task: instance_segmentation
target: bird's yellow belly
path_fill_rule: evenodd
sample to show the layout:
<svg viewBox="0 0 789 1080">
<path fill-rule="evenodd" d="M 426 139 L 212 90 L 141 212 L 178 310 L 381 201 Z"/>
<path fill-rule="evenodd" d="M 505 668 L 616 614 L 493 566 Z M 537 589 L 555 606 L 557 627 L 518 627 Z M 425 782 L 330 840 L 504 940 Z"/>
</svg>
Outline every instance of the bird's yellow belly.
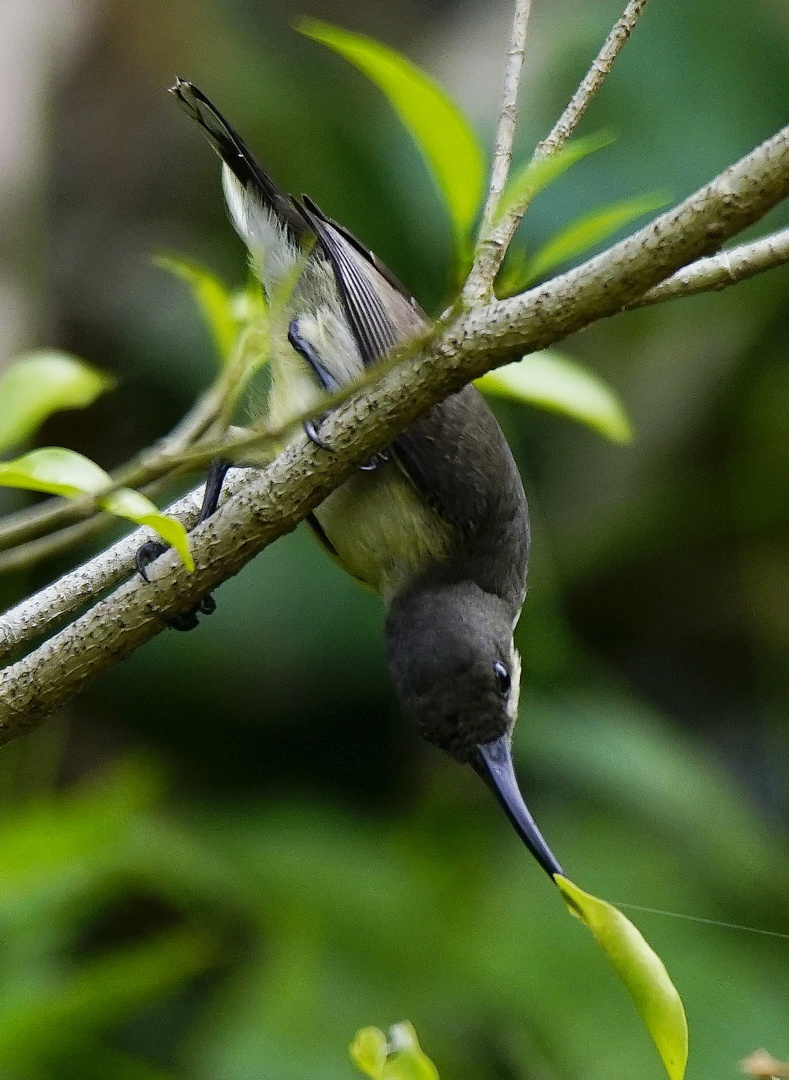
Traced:
<svg viewBox="0 0 789 1080">
<path fill-rule="evenodd" d="M 327 498 L 315 511 L 315 517 L 345 569 L 380 594 L 387 603 L 430 565 L 445 558 L 449 554 L 451 539 L 450 527 L 423 500 L 411 482 L 396 464 L 390 461 L 369 472 L 360 471 Z"/>
</svg>

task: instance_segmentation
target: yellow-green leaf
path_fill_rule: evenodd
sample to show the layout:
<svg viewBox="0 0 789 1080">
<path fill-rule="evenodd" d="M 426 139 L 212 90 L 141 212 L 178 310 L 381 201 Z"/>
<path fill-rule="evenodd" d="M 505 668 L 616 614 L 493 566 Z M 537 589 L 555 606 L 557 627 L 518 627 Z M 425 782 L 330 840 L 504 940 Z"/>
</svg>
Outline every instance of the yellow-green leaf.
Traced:
<svg viewBox="0 0 789 1080">
<path fill-rule="evenodd" d="M 381 1080 L 383 1069 L 387 1055 L 387 1040 L 383 1031 L 374 1027 L 368 1027 L 358 1031 L 350 1045 L 349 1052 L 352 1060 L 358 1069 L 373 1080 Z"/>
<path fill-rule="evenodd" d="M 438 1073 L 431 1060 L 425 1055 L 420 1046 L 413 1026 L 408 1021 L 391 1026 L 389 1033 L 389 1044 L 387 1057 L 381 1075 L 381 1080 L 438 1080 Z"/>
<path fill-rule="evenodd" d="M 169 253 L 160 253 L 154 256 L 154 264 L 168 271 L 188 284 L 210 330 L 222 364 L 226 363 L 230 357 L 240 330 L 240 325 L 237 315 L 237 301 L 222 282 L 206 268 L 197 263 Z"/>
<path fill-rule="evenodd" d="M 586 424 L 615 442 L 624 443 L 632 437 L 631 427 L 621 401 L 612 389 L 594 374 L 558 352 L 552 350 L 532 354 L 514 363 L 492 370 L 476 381 L 476 385 L 483 393 L 545 408 Z"/>
<path fill-rule="evenodd" d="M 592 933 L 627 988 L 664 1064 L 670 1080 L 683 1080 L 688 1052 L 688 1034 L 686 1017 L 681 999 L 662 962 L 633 924 L 615 907 L 583 891 L 566 878 L 556 874 L 554 879 L 572 914 L 580 919 Z"/>
<path fill-rule="evenodd" d="M 0 463 L 0 486 L 16 487 L 69 497 L 76 497 L 87 493 L 94 494 L 111 483 L 110 477 L 96 464 L 79 453 L 60 447 L 44 447 L 30 452 L 11 461 Z"/>
<path fill-rule="evenodd" d="M 585 215 L 561 230 L 542 247 L 528 264 L 526 272 L 526 283 L 533 281 L 558 265 L 573 258 L 599 243 L 627 224 L 644 214 L 653 212 L 665 205 L 668 200 L 663 193 L 653 193 L 615 203 Z"/>
<path fill-rule="evenodd" d="M 483 155 L 476 135 L 461 111 L 437 83 L 412 63 L 393 50 L 365 36 L 347 31 L 314 19 L 302 19 L 296 24 L 299 31 L 334 50 L 356 66 L 382 90 L 424 155 L 447 205 L 458 239 L 461 243 L 469 232 L 479 210 L 484 188 L 485 168 Z"/>
<path fill-rule="evenodd" d="M 569 167 L 595 151 L 611 144 L 613 137 L 605 131 L 583 138 L 569 141 L 555 154 L 527 162 L 516 170 L 510 178 L 502 194 L 497 210 L 497 218 L 501 219 L 513 212 L 522 212 L 537 194 L 559 178 Z"/>
<path fill-rule="evenodd" d="M 99 501 L 103 508 L 114 514 L 128 519 L 140 525 L 147 526 L 155 530 L 169 545 L 175 549 L 189 573 L 194 570 L 194 561 L 189 545 L 188 535 L 184 526 L 177 519 L 161 513 L 153 503 L 140 493 L 128 488 L 120 488 Z"/>
<path fill-rule="evenodd" d="M 114 380 L 70 354 L 53 350 L 32 353 L 14 362 L 0 377 L 0 451 L 16 445 L 29 437 L 50 414 L 64 409 L 85 407 L 114 385 Z"/>
<path fill-rule="evenodd" d="M 112 484 L 111 477 L 93 461 L 74 451 L 59 447 L 46 447 L 31 452 L 8 462 L 0 462 L 0 486 L 15 487 L 73 498 L 88 494 L 96 495 Z M 113 514 L 152 528 L 171 546 L 175 548 L 189 572 L 195 568 L 190 550 L 186 532 L 182 524 L 175 519 L 161 513 L 153 503 L 140 493 L 127 488 L 121 488 L 97 499 L 99 506 Z"/>
</svg>

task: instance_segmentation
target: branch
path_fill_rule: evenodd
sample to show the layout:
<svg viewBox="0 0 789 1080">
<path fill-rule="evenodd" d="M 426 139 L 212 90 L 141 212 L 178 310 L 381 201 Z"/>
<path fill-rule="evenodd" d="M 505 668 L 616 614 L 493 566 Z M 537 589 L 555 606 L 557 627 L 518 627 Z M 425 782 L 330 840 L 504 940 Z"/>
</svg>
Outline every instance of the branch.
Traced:
<svg viewBox="0 0 789 1080">
<path fill-rule="evenodd" d="M 33 507 L 8 516 L 0 524 L 0 550 L 12 547 L 75 522 L 90 523 L 99 518 L 98 500 L 109 492 L 123 486 L 141 488 L 160 479 L 172 471 L 178 464 L 177 458 L 212 426 L 222 410 L 229 392 L 231 381 L 229 364 L 216 380 L 198 399 L 174 429 L 137 457 L 112 474 L 112 485 L 99 492 L 75 499 L 53 498 Z M 2 569 L 13 568 L 13 560 L 9 559 L 10 564 Z M 83 531 L 89 535 L 92 528 Z"/>
<path fill-rule="evenodd" d="M 473 264 L 463 291 L 463 299 L 470 304 L 491 299 L 494 279 L 506 252 L 499 250 L 500 244 L 494 225 L 500 198 L 509 176 L 517 118 L 517 100 L 524 57 L 531 0 L 515 0 L 515 9 L 506 66 L 502 101 L 498 123 L 489 189 L 484 209 Z"/>
<path fill-rule="evenodd" d="M 133 579 L 0 675 L 0 743 L 30 730 L 102 672 L 122 660 L 164 627 L 160 615 L 181 612 L 236 572 L 269 543 L 289 531 L 354 471 L 354 461 L 367 460 L 434 404 L 491 368 L 552 344 L 599 319 L 618 312 L 685 265 L 702 256 L 761 217 L 789 193 L 789 128 L 784 129 L 672 210 L 588 262 L 524 294 L 456 314 L 421 352 L 385 372 L 373 387 L 351 398 L 330 414 L 321 433 L 335 452 L 327 453 L 303 437 L 291 443 L 265 471 L 242 484 L 216 514 L 192 533 L 196 572 L 189 576 L 171 552 L 152 566 L 152 585 Z M 26 602 L 32 615 L 39 597 Z M 91 562 L 81 569 L 90 580 Z"/>
<path fill-rule="evenodd" d="M 571 136 L 589 105 L 608 75 L 617 56 L 629 38 L 635 25 L 649 0 L 629 0 L 623 14 L 613 27 L 596 58 L 564 111 L 547 137 L 539 143 L 535 151 L 535 159 L 549 156 L 557 152 Z"/>
<path fill-rule="evenodd" d="M 710 291 L 718 291 L 789 262 L 789 227 L 779 232 L 690 264 L 652 288 L 629 307 L 638 307 L 658 304 L 668 300 L 695 295 Z"/>
</svg>

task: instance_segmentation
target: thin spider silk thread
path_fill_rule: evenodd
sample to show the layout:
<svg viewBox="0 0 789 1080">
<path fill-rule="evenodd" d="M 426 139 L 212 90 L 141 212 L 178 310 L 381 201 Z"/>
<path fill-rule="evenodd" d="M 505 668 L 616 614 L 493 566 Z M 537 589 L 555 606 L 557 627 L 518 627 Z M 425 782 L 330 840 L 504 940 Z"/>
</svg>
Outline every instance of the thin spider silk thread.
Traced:
<svg viewBox="0 0 789 1080">
<path fill-rule="evenodd" d="M 624 909 L 660 915 L 728 929 L 737 930 L 785 940 L 789 940 L 789 933 L 768 930 L 701 917 L 684 914 L 635 904 L 623 903 L 617 903 L 612 906 Z"/>
</svg>

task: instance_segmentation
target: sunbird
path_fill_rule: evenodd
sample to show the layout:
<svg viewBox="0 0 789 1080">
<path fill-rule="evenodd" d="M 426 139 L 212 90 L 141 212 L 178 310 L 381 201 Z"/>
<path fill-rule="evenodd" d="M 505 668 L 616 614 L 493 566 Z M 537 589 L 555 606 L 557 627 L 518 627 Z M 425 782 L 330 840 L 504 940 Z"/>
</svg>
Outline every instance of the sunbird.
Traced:
<svg viewBox="0 0 789 1080">
<path fill-rule="evenodd" d="M 324 500 L 307 518 L 320 541 L 350 574 L 379 593 L 385 603 L 387 664 L 402 711 L 427 740 L 461 762 L 470 764 L 492 789 L 513 826 L 543 869 L 552 877 L 563 872 L 537 827 L 520 793 L 512 762 L 511 735 L 517 714 L 521 664 L 512 636 L 525 599 L 530 536 L 527 503 L 518 469 L 499 425 L 477 389 L 468 385 L 431 409 Z M 429 321 L 419 305 L 388 269 L 345 228 L 326 216 L 309 197 L 289 198 L 279 190 L 231 125 L 194 85 L 178 78 L 171 91 L 187 114 L 196 121 L 222 161 L 222 183 L 231 220 L 249 252 L 251 264 L 268 297 L 284 294 L 271 327 L 269 422 L 275 425 L 313 408 L 319 413 L 322 396 L 353 383 L 371 365 L 426 330 Z M 215 512 L 228 462 L 218 461 L 211 467 L 199 521 Z M 172 622 L 178 629 L 193 629 L 198 615 L 214 609 L 208 597 Z M 165 549 L 154 540 L 138 551 L 137 565 L 144 578 L 146 565 Z M 304 424 L 307 436 L 330 453 L 320 434 L 319 421 Z"/>
</svg>

